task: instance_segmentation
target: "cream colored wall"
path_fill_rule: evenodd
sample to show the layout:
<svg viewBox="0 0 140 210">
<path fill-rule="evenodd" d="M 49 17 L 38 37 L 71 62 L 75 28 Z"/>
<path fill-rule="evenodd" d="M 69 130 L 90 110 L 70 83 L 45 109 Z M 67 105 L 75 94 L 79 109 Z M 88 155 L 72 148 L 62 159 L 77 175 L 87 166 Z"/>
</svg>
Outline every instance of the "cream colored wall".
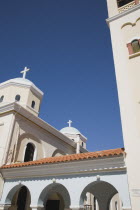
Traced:
<svg viewBox="0 0 140 210">
<path fill-rule="evenodd" d="M 123 25 L 129 22 L 134 24 L 140 17 L 140 9 L 139 9 L 129 14 L 124 16 L 123 16 L 115 20 L 110 23 L 110 27 L 113 51 L 115 67 L 117 83 L 119 99 L 122 124 L 123 132 L 124 142 L 126 153 L 126 162 L 128 174 L 129 187 L 132 205 L 132 210 L 139 210 L 140 196 L 140 180 L 139 182 L 140 174 L 139 154 L 140 144 L 140 85 L 140 56 L 130 59 L 129 58 L 128 50 L 126 45 L 129 40 L 135 36 L 140 36 L 140 24 L 138 20 L 135 26 L 126 26 L 122 28 Z"/>
<path fill-rule="evenodd" d="M 36 93 L 34 93 L 31 91 L 30 90 L 28 97 L 27 105 L 31 108 L 30 111 L 34 112 L 34 110 L 38 113 L 39 112 L 41 99 L 37 96 L 34 94 Z M 35 101 L 35 107 L 33 110 L 31 107 L 32 101 Z"/>
<path fill-rule="evenodd" d="M 16 115 L 16 120 L 10 146 L 10 150 L 13 155 L 9 156 L 9 160 L 8 163 L 15 162 L 23 162 L 24 158 L 25 148 L 28 142 L 29 144 L 30 142 L 34 144 L 36 148 L 36 155 L 35 160 L 47 157 L 52 157 L 52 156 L 56 150 L 58 150 L 61 156 L 62 152 L 65 154 L 70 154 L 75 153 L 75 149 L 74 148 L 52 134 L 41 128 L 27 119 L 19 115 Z"/>
<path fill-rule="evenodd" d="M 7 114 L 9 115 L 3 114 L 4 115 L 0 114 L 0 125 L 1 123 L 0 128 L 0 165 L 4 164 L 5 162 L 5 158 L 8 154 L 7 155 L 6 151 L 8 147 L 8 145 L 10 141 L 12 131 L 14 122 L 14 115 L 13 113 L 9 114 L 11 113 Z"/>
<path fill-rule="evenodd" d="M 16 154 L 15 161 L 18 162 L 22 162 L 20 161 L 24 162 L 24 159 L 26 147 L 28 143 L 32 143 L 33 144 L 35 149 L 34 156 L 34 160 L 37 160 L 42 158 L 43 156 L 43 149 L 40 141 L 32 135 L 30 134 L 26 134 L 24 135 L 24 134 L 19 137 L 17 146 L 16 151 L 17 151 Z"/>
<path fill-rule="evenodd" d="M 1 199 L 3 191 L 4 185 L 4 180 L 1 174 L 0 175 L 0 199 Z"/>
<path fill-rule="evenodd" d="M 18 103 L 27 109 L 33 114 L 37 116 L 38 116 L 38 114 L 40 106 L 41 99 L 34 93 L 29 89 L 31 88 L 17 86 L 15 85 L 11 85 L 6 87 L 0 88 L 0 98 L 3 94 L 4 96 L 4 98 L 3 103 L 0 103 L 0 107 L 1 106 L 5 103 L 11 103 L 15 101 L 15 97 L 16 95 L 20 95 L 21 97 L 19 102 Z M 35 101 L 35 107 L 34 109 L 31 107 L 32 101 Z"/>
<path fill-rule="evenodd" d="M 117 3 L 117 0 L 107 0 L 108 12 L 108 16 L 111 17 L 116 15 L 119 14 Z"/>
<path fill-rule="evenodd" d="M 11 102 L 10 103 L 15 101 L 15 97 L 18 93 L 21 97 L 20 102 L 22 104 L 26 104 L 27 102 L 29 91 L 29 89 L 27 88 L 16 86 L 10 85 L 10 86 L 2 88 L 0 88 L 0 98 L 3 94 L 4 96 L 4 100 L 2 101 L 7 103 Z M 1 106 L 2 104 L 2 103 L 0 104 Z"/>
</svg>

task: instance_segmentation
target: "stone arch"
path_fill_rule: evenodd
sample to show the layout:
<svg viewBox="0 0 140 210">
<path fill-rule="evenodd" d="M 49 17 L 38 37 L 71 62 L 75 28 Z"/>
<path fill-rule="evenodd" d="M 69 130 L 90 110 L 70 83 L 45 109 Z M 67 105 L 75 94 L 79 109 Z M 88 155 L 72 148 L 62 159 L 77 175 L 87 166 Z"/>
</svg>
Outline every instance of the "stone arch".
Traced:
<svg viewBox="0 0 140 210">
<path fill-rule="evenodd" d="M 102 210 L 109 210 L 109 208 L 110 202 L 113 196 L 118 193 L 118 192 L 114 186 L 107 182 L 103 181 L 97 181 L 93 182 L 87 185 L 83 190 L 80 197 L 80 206 L 83 206 L 85 198 L 86 198 L 86 193 L 88 192 L 92 194 L 96 197 L 97 200 L 99 205 L 99 209 Z"/>
<path fill-rule="evenodd" d="M 71 201 L 69 193 L 65 186 L 61 185 L 63 184 L 55 183 L 53 183 L 49 185 L 44 188 L 41 193 L 38 200 L 38 206 L 44 206 L 50 195 L 50 194 L 55 193 L 57 193 L 63 198 L 64 202 L 65 208 L 69 208 L 71 204 Z"/>
<path fill-rule="evenodd" d="M 13 198 L 16 193 L 23 187 L 26 187 L 31 197 L 31 194 L 29 188 L 27 186 L 20 184 L 15 186 L 8 192 L 8 193 L 5 199 L 5 204 L 11 205 L 12 203 Z"/>
<path fill-rule="evenodd" d="M 57 149 L 53 152 L 52 157 L 59 156 L 66 155 L 66 153 L 58 149 Z"/>
</svg>

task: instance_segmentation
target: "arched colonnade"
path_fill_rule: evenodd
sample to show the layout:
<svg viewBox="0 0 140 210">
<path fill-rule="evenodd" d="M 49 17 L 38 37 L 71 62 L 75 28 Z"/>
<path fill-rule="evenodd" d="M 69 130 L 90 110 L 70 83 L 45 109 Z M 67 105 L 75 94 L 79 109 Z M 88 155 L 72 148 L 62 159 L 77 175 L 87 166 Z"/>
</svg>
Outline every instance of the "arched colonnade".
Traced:
<svg viewBox="0 0 140 210">
<path fill-rule="evenodd" d="M 107 182 L 103 181 L 95 181 L 90 183 L 85 187 L 84 188 L 78 196 L 80 197 L 76 198 L 79 200 L 79 206 L 76 206 L 71 208 L 72 196 L 68 189 L 63 185 L 59 183 L 56 183 L 55 180 L 50 185 L 44 186 L 43 190 L 39 193 L 36 188 L 33 193 L 30 190 L 30 186 L 23 185 L 20 183 L 12 188 L 5 197 L 5 204 L 3 209 L 6 210 L 72 210 L 121 210 L 121 203 L 117 189 L 114 186 Z M 36 204 L 33 204 L 32 196 L 36 197 Z M 116 198 L 113 200 L 114 196 Z"/>
</svg>

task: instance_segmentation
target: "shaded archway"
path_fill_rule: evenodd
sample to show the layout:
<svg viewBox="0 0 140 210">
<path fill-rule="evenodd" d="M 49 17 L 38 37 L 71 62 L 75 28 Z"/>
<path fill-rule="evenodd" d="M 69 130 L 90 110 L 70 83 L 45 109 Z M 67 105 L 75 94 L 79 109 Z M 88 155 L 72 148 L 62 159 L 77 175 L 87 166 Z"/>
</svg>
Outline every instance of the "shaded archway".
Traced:
<svg viewBox="0 0 140 210">
<path fill-rule="evenodd" d="M 84 200 L 85 202 L 87 192 L 91 194 L 95 197 L 97 201 L 99 206 L 99 210 L 109 210 L 109 208 L 110 202 L 113 196 L 118 193 L 118 192 L 114 186 L 107 182 L 101 181 L 97 181 L 93 182 L 86 186 L 81 194 L 80 201 L 80 205 L 84 206 Z M 92 205 L 94 205 L 93 203 Z"/>
<path fill-rule="evenodd" d="M 7 204 L 11 206 L 7 209 L 10 210 L 15 210 L 13 209 L 20 210 L 30 210 L 30 206 L 31 198 L 30 193 L 27 187 L 26 186 L 18 185 L 11 189 L 6 198 L 5 204 Z"/>
<path fill-rule="evenodd" d="M 40 206 L 44 206 L 45 210 L 54 209 L 54 205 L 53 207 L 54 204 L 56 208 L 56 210 L 60 210 L 69 209 L 70 205 L 70 198 L 68 190 L 62 185 L 57 183 L 53 183 L 45 187 L 41 193 L 39 197 L 38 204 Z"/>
<path fill-rule="evenodd" d="M 44 203 L 45 210 L 53 210 L 51 209 L 56 210 L 64 210 L 65 206 L 65 202 L 63 197 L 58 193 L 54 192 L 50 192 L 52 193 L 49 193 L 47 201 Z"/>
</svg>

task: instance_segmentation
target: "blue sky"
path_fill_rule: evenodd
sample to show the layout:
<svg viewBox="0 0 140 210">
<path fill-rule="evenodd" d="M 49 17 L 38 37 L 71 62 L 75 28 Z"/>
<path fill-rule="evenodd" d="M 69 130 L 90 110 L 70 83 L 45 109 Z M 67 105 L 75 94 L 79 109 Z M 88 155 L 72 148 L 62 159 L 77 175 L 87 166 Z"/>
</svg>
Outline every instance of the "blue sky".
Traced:
<svg viewBox="0 0 140 210">
<path fill-rule="evenodd" d="M 20 71 L 26 66 L 32 70 L 27 74 L 27 78 L 31 80 L 44 92 L 44 96 L 41 108 L 40 117 L 56 128 L 60 129 L 66 126 L 69 119 L 73 121 L 73 126 L 79 129 L 88 139 L 87 148 L 91 151 L 122 147 L 123 145 L 120 116 L 114 68 L 109 29 L 106 23 L 107 13 L 106 0 L 99 1 L 87 0 L 25 0 L 23 1 L 15 0 L 0 1 L 0 76 L 0 83 L 11 78 L 20 77 Z"/>
</svg>

